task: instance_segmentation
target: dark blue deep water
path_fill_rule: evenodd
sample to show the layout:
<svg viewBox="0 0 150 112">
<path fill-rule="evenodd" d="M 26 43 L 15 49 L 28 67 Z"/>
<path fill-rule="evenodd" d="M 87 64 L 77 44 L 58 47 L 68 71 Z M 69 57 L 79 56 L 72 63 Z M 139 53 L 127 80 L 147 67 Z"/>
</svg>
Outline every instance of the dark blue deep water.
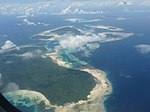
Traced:
<svg viewBox="0 0 150 112">
<path fill-rule="evenodd" d="M 123 40 L 114 42 L 106 43 L 101 44 L 101 47 L 97 50 L 94 53 L 90 59 L 87 59 L 88 62 L 95 67 L 104 71 L 108 74 L 108 77 L 111 82 L 113 86 L 113 92 L 108 98 L 105 102 L 105 105 L 108 112 L 150 112 L 150 53 L 148 54 L 140 54 L 134 46 L 140 44 L 150 44 L 150 31 L 149 33 L 150 25 L 150 18 L 149 18 L 145 15 L 139 16 L 141 15 L 132 15 L 133 19 L 123 22 L 116 22 L 111 19 L 108 19 L 111 21 L 107 21 L 108 24 L 111 23 L 122 27 L 126 29 L 130 32 L 135 33 L 133 34 L 135 35 L 130 38 Z"/>
</svg>

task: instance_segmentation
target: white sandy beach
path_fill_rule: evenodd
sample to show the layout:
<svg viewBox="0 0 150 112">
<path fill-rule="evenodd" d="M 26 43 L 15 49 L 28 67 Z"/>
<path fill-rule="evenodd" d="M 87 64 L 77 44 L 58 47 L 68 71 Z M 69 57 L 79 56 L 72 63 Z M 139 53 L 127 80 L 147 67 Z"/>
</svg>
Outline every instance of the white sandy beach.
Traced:
<svg viewBox="0 0 150 112">
<path fill-rule="evenodd" d="M 87 72 L 92 75 L 95 79 L 97 84 L 96 85 L 87 97 L 87 100 L 81 100 L 76 103 L 71 103 L 64 105 L 66 106 L 61 106 L 57 107 L 56 112 L 104 112 L 106 111 L 104 106 L 103 103 L 106 95 L 107 95 L 111 94 L 112 90 L 112 88 L 111 84 L 106 77 L 106 74 L 103 72 L 97 69 L 85 68 L 83 69 L 78 69 L 81 71 Z M 52 52 L 54 53 L 48 53 L 47 56 L 48 56 L 56 63 L 60 66 L 66 67 L 67 68 L 71 68 L 70 63 L 64 62 L 60 57 L 59 59 L 59 54 L 56 52 Z"/>
</svg>

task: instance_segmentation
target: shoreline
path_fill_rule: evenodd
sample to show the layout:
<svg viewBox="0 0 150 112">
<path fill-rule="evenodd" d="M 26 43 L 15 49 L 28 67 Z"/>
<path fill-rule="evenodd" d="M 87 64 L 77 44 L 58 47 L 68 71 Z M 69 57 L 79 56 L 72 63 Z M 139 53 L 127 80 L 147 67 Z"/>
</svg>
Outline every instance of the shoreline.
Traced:
<svg viewBox="0 0 150 112">
<path fill-rule="evenodd" d="M 65 106 L 60 106 L 56 108 L 56 112 L 76 112 L 82 110 L 82 112 L 106 112 L 106 110 L 104 104 L 105 99 L 106 101 L 106 96 L 111 94 L 112 92 L 112 86 L 110 82 L 107 78 L 106 74 L 102 71 L 94 68 L 93 67 L 91 68 L 80 68 L 75 70 L 78 70 L 89 73 L 90 74 L 94 77 L 96 82 L 96 86 L 91 90 L 89 95 L 87 96 L 87 100 L 81 100 L 76 103 L 70 103 L 63 105 Z M 64 61 L 59 57 L 59 53 L 55 52 L 51 52 L 53 53 L 47 53 L 46 55 L 50 58 L 51 58 L 53 62 L 54 62 L 60 66 L 73 69 L 71 63 L 68 63 Z"/>
<path fill-rule="evenodd" d="M 92 75 L 94 79 L 96 84 L 95 86 L 90 92 L 87 96 L 86 100 L 80 100 L 76 102 L 73 102 L 67 103 L 63 105 L 58 105 L 56 104 L 52 105 L 48 99 L 41 93 L 35 91 L 25 90 L 19 90 L 11 92 L 5 93 L 3 93 L 9 97 L 8 101 L 9 100 L 12 100 L 15 106 L 17 106 L 18 102 L 22 104 L 28 106 L 26 107 L 33 105 L 37 105 L 43 102 L 44 102 L 45 108 L 47 110 L 54 108 L 54 111 L 57 112 L 106 112 L 106 109 L 104 105 L 104 101 L 105 101 L 107 97 L 106 96 L 112 93 L 112 86 L 110 82 L 107 78 L 107 77 L 106 73 L 102 71 L 91 66 L 84 66 L 80 68 L 73 68 L 73 66 L 71 63 L 63 61 L 64 60 L 59 57 L 59 53 L 57 52 L 53 52 L 51 53 L 47 53 L 46 56 L 52 59 L 52 61 L 59 65 L 60 66 L 85 72 L 89 73 L 89 75 Z M 25 98 L 27 98 L 31 100 L 32 101 L 28 104 L 27 104 L 22 100 Z M 33 100 L 34 102 L 34 103 L 32 102 Z"/>
</svg>

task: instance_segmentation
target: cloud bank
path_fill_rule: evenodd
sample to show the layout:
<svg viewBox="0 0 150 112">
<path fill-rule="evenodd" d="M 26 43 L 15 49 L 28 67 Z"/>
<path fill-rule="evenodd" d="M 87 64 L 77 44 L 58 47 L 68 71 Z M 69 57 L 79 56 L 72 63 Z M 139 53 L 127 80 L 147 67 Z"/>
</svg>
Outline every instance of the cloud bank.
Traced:
<svg viewBox="0 0 150 112">
<path fill-rule="evenodd" d="M 132 12 L 132 8 L 139 9 L 139 7 L 143 8 L 143 6 L 150 6 L 150 4 L 149 0 L 110 0 L 72 0 L 51 0 L 41 1 L 37 0 L 39 1 L 33 2 L 26 1 L 25 3 L 13 2 L 4 3 L 0 4 L 0 14 L 15 15 L 16 15 L 20 18 L 31 17 L 39 15 L 53 15 L 57 14 L 61 15 L 68 14 L 100 14 L 106 12 L 106 13 L 113 10 L 110 9 L 115 7 L 123 8 L 119 11 L 124 10 L 124 7 Z M 107 10 L 106 9 L 106 8 L 111 8 Z"/>
<path fill-rule="evenodd" d="M 71 50 L 71 52 L 76 53 L 76 52 L 80 52 L 82 55 L 87 57 L 91 55 L 91 52 L 100 47 L 99 43 L 109 42 L 119 40 L 126 38 L 127 38 L 133 35 L 132 33 L 128 33 L 114 32 L 101 32 L 103 33 L 94 34 L 94 33 L 82 35 L 62 35 L 60 40 L 59 41 L 59 46 L 58 50 L 62 50 L 64 49 Z"/>
<path fill-rule="evenodd" d="M 134 34 L 132 33 L 128 33 L 120 32 L 121 31 L 119 30 L 123 30 L 123 29 L 110 26 L 98 26 L 101 28 L 110 29 L 108 30 L 113 30 L 113 32 L 103 32 L 97 33 L 95 29 L 98 27 L 94 28 L 92 26 L 92 29 L 88 28 L 80 29 L 75 27 L 69 26 L 64 26 L 50 30 L 45 31 L 40 33 L 34 36 L 47 36 L 52 37 L 48 39 L 53 45 L 54 43 L 54 50 L 56 51 L 60 51 L 60 52 L 65 50 L 69 50 L 69 52 L 74 53 L 80 52 L 78 53 L 82 54 L 87 57 L 88 56 L 96 49 L 99 48 L 101 43 L 103 43 L 120 40 L 130 37 Z M 72 30 L 66 29 L 64 30 L 66 30 L 65 32 L 67 33 L 63 34 L 59 34 L 59 32 L 65 28 L 69 28 L 67 27 L 72 28 L 70 29 Z M 74 32 L 75 31 L 81 32 L 79 33 L 81 34 L 75 33 L 70 33 L 71 30 Z M 55 34 L 52 33 L 55 32 Z M 118 32 L 115 31 L 120 31 Z M 57 45 L 56 43 L 57 40 Z M 50 50 L 52 50 L 51 48 Z"/>
<path fill-rule="evenodd" d="M 63 39 L 60 40 L 59 43 L 61 49 L 68 49 L 75 53 L 75 52 L 79 52 L 83 53 L 83 56 L 88 57 L 91 55 L 89 48 L 88 43 L 92 43 L 94 44 L 98 42 L 103 40 L 106 36 L 107 35 L 104 35 L 103 33 L 99 35 L 100 36 L 94 35 L 94 34 L 90 36 L 82 35 L 75 35 L 77 36 L 69 35 L 64 35 Z"/>
<path fill-rule="evenodd" d="M 9 92 L 19 90 L 19 85 L 13 82 L 10 83 L 9 82 L 3 90 L 3 92 Z"/>
<path fill-rule="evenodd" d="M 78 18 L 71 18 L 69 19 L 65 19 L 65 21 L 73 22 L 82 23 L 95 22 L 102 21 L 99 19 L 91 19 L 87 20 Z"/>
<path fill-rule="evenodd" d="M 26 18 L 24 19 L 23 20 L 24 24 L 31 25 L 35 25 L 33 26 L 37 25 L 35 23 L 30 21 Z"/>
<path fill-rule="evenodd" d="M 28 60 L 42 55 L 43 51 L 39 49 L 36 50 L 32 52 L 27 52 L 22 54 L 18 54 L 17 56 L 22 58 L 24 60 Z"/>
<path fill-rule="evenodd" d="M 79 49 L 77 48 L 82 47 L 88 43 L 92 42 L 96 42 L 101 41 L 107 36 L 102 33 L 98 36 L 97 36 L 93 34 L 92 36 L 80 35 L 82 36 L 78 35 L 74 36 L 70 35 L 71 36 L 65 35 L 64 35 L 63 39 L 59 41 L 59 43 L 61 47 L 61 48 L 66 49 Z"/>
<path fill-rule="evenodd" d="M 136 45 L 135 48 L 142 54 L 149 54 L 150 52 L 150 45 L 146 44 L 139 44 L 141 45 Z"/>
<path fill-rule="evenodd" d="M 119 17 L 115 19 L 118 21 L 122 21 L 127 20 L 127 18 Z"/>
<path fill-rule="evenodd" d="M 11 82 L 7 84 L 5 84 L 7 85 L 3 87 L 5 88 L 1 88 L 2 85 L 4 85 L 4 83 L 2 79 L 2 74 L 0 72 L 0 92 L 9 92 L 19 90 L 19 85 L 13 82 Z"/>
<path fill-rule="evenodd" d="M 133 5 L 133 2 L 131 1 L 121 1 L 117 4 L 120 6 L 128 5 L 127 6 Z"/>
<path fill-rule="evenodd" d="M 89 11 L 77 8 L 75 9 L 65 8 L 67 9 L 64 9 L 60 12 L 59 13 L 55 13 L 56 15 L 60 15 L 73 14 L 87 14 L 85 15 L 90 14 L 92 15 L 93 13 L 93 15 L 96 14 L 103 14 L 105 12 L 103 11 Z"/>
<path fill-rule="evenodd" d="M 4 44 L 4 45 L 0 47 L 0 53 L 6 52 L 12 50 L 12 49 L 16 49 L 19 50 L 19 47 L 11 41 L 9 40 L 7 40 Z"/>
<path fill-rule="evenodd" d="M 16 44 L 15 44 L 9 40 L 7 40 L 3 46 L 2 45 L 1 50 L 6 50 L 11 49 L 16 47 Z"/>
<path fill-rule="evenodd" d="M 23 22 L 22 24 L 20 23 L 16 25 L 23 25 L 24 24 L 30 26 L 34 26 L 41 25 L 45 26 L 45 27 L 49 25 L 50 24 L 47 24 L 43 22 L 35 22 L 31 21 L 27 18 L 25 18 L 24 17 Z"/>
</svg>

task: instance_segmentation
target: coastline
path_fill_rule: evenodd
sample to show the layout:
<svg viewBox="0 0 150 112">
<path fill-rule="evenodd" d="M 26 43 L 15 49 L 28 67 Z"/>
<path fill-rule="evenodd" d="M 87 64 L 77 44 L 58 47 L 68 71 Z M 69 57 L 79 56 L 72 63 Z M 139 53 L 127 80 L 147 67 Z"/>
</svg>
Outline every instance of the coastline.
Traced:
<svg viewBox="0 0 150 112">
<path fill-rule="evenodd" d="M 56 107 L 56 112 L 75 112 L 79 111 L 86 112 L 106 112 L 106 111 L 105 107 L 103 103 L 104 103 L 105 99 L 106 96 L 112 93 L 112 86 L 110 82 L 107 78 L 105 73 L 103 71 L 96 69 L 92 67 L 90 68 L 80 68 L 76 70 L 78 70 L 86 72 L 90 74 L 95 78 L 96 84 L 96 85 L 87 97 L 87 100 L 81 100 L 76 103 L 70 103 L 66 104 L 63 106 Z M 66 62 L 62 60 L 59 56 L 59 53 L 55 52 L 51 52 L 53 53 L 47 53 L 46 55 L 50 58 L 51 58 L 53 62 L 54 62 L 60 66 L 73 69 L 71 63 Z"/>
<path fill-rule="evenodd" d="M 4 95 L 8 100 L 13 101 L 13 105 L 18 106 L 18 104 L 24 105 L 28 107 L 32 106 L 33 105 L 39 105 L 42 103 L 44 103 L 44 107 L 41 107 L 47 110 L 54 108 L 54 111 L 57 112 L 106 112 L 106 110 L 104 104 L 105 99 L 106 101 L 106 96 L 112 93 L 112 86 L 108 79 L 107 78 L 105 72 L 102 71 L 94 68 L 95 67 L 83 65 L 83 67 L 75 68 L 74 69 L 73 64 L 63 61 L 62 57 L 61 59 L 59 53 L 60 52 L 52 52 L 45 55 L 50 58 L 51 58 L 51 60 L 60 66 L 81 71 L 86 72 L 90 75 L 92 75 L 94 79 L 96 84 L 94 88 L 90 91 L 90 92 L 89 96 L 88 94 L 86 100 L 80 100 L 76 102 L 70 102 L 63 105 L 56 105 L 58 104 L 52 105 L 50 102 L 43 94 L 35 91 L 27 90 L 18 90 L 10 92 L 4 93 Z M 25 103 L 27 102 L 23 100 L 28 98 L 29 102 L 30 103 Z M 35 111 L 38 112 L 38 111 L 39 110 Z"/>
</svg>

